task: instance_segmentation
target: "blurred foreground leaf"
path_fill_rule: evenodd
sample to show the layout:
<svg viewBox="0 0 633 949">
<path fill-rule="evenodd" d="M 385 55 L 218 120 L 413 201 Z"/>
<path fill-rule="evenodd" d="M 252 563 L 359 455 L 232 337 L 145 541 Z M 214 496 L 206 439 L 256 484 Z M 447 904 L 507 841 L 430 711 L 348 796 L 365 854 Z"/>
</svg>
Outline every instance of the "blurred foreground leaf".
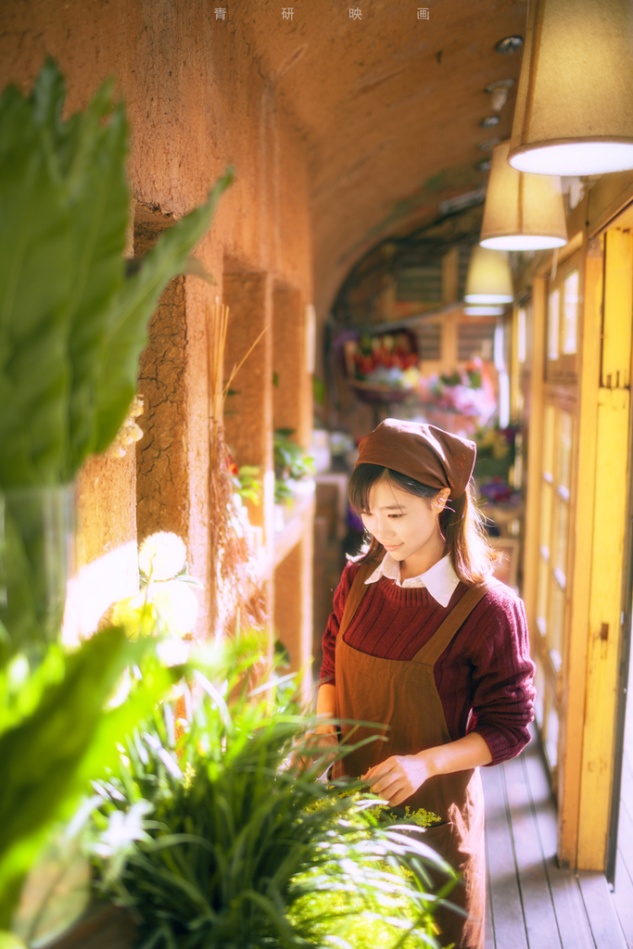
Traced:
<svg viewBox="0 0 633 949">
<path fill-rule="evenodd" d="M 218 181 L 203 204 L 170 227 L 131 273 L 126 266 L 130 201 L 126 171 L 128 128 L 124 105 L 112 102 L 112 83 L 104 83 L 83 111 L 64 119 L 65 82 L 55 62 L 47 59 L 29 95 L 24 96 L 16 86 L 7 86 L 0 98 L 0 487 L 69 483 L 89 455 L 105 451 L 119 430 L 136 391 L 139 356 L 147 341 L 147 324 L 168 281 L 180 273 L 194 271 L 188 257 L 209 226 L 219 197 L 232 180 L 229 170 Z"/>
<path fill-rule="evenodd" d="M 89 791 L 89 780 L 97 778 L 118 759 L 117 744 L 127 736 L 139 720 L 145 717 L 181 672 L 162 668 L 157 662 L 149 663 L 149 673 L 132 686 L 125 701 L 109 709 L 106 704 L 126 667 L 154 647 L 152 640 L 130 643 L 119 628 L 103 630 L 71 653 L 57 644 L 49 647 L 40 665 L 32 671 L 23 656 L 16 656 L 0 672 L 0 758 L 3 768 L 3 779 L 0 783 L 0 927 L 8 928 L 26 872 L 37 858 L 51 823 L 69 818 L 81 795 Z"/>
</svg>

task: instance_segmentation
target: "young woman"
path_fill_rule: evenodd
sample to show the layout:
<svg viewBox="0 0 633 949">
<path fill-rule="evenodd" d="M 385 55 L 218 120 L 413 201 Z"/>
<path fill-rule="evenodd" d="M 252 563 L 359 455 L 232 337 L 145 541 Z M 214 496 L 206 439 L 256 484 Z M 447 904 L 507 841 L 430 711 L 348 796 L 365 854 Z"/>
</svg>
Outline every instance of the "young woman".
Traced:
<svg viewBox="0 0 633 949">
<path fill-rule="evenodd" d="M 533 717 L 533 671 L 523 604 L 513 591 L 492 577 L 491 554 L 469 491 L 476 453 L 474 443 L 428 424 L 388 419 L 362 440 L 349 488 L 350 503 L 359 512 L 371 540 L 366 554 L 346 565 L 334 594 L 333 609 L 325 632 L 317 712 L 324 718 L 318 729 L 332 741 L 336 730 L 329 718 L 381 723 L 374 729 L 341 725 L 341 739 L 354 745 L 369 733 L 378 736 L 337 763 L 335 772 L 366 779 L 371 790 L 396 806 L 422 807 L 439 815 L 442 823 L 426 831 L 425 840 L 454 866 L 463 881 L 450 899 L 466 909 L 467 919 L 453 911 L 440 911 L 441 943 L 462 949 L 483 949 L 485 905 L 484 817 L 479 766 L 495 764 L 517 755 L 529 740 L 528 727 Z"/>
</svg>

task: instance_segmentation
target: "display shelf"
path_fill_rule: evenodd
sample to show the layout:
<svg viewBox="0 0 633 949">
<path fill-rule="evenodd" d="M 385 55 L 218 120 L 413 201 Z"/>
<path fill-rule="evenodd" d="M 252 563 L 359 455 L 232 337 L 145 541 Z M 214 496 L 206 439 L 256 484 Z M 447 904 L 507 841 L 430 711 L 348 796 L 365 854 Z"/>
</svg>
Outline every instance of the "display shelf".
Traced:
<svg viewBox="0 0 633 949">
<path fill-rule="evenodd" d="M 274 532 L 274 564 L 275 568 L 282 562 L 294 547 L 300 543 L 305 535 L 306 530 L 311 529 L 312 522 L 314 517 L 315 499 L 315 482 L 310 480 L 300 494 L 296 494 L 291 507 L 284 505 L 287 509 L 284 513 L 284 519 L 283 526 Z"/>
</svg>

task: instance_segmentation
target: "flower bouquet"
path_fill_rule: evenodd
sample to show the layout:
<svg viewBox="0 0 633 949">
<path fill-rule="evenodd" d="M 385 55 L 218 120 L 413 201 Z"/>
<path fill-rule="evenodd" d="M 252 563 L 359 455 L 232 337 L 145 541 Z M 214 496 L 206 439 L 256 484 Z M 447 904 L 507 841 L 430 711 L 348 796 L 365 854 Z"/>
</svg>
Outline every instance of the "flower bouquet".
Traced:
<svg viewBox="0 0 633 949">
<path fill-rule="evenodd" d="M 451 372 L 439 374 L 420 380 L 420 390 L 423 401 L 433 404 L 441 409 L 458 414 L 477 417 L 479 424 L 486 425 L 496 412 L 496 401 L 492 387 L 484 373 L 482 361 L 476 358 L 463 369 L 455 369 Z"/>
<path fill-rule="evenodd" d="M 462 369 L 457 368 L 448 373 L 437 374 L 421 378 L 418 384 L 419 398 L 424 408 L 424 414 L 428 422 L 452 432 L 472 438 L 479 427 L 488 424 L 497 411 L 497 402 L 493 386 L 480 359 L 476 357 Z"/>
<path fill-rule="evenodd" d="M 419 380 L 418 359 L 415 337 L 406 331 L 373 335 L 366 334 L 357 339 L 349 340 L 345 345 L 346 371 L 350 384 L 361 400 L 369 403 L 382 402 L 402 401 L 415 391 Z"/>
</svg>

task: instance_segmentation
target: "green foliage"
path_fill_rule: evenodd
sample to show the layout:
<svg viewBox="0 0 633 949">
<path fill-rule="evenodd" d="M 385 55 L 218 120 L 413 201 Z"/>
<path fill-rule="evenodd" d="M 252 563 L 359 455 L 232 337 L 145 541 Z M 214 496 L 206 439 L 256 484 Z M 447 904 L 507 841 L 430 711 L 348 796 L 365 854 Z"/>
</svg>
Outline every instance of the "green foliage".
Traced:
<svg viewBox="0 0 633 949">
<path fill-rule="evenodd" d="M 64 81 L 55 62 L 47 60 L 29 96 L 10 85 L 0 97 L 0 407 L 0 487 L 70 483 L 87 456 L 106 450 L 123 422 L 136 390 L 138 358 L 146 343 L 146 326 L 167 282 L 186 268 L 189 253 L 208 228 L 218 199 L 231 180 L 230 171 L 219 180 L 205 203 L 164 233 L 136 271 L 127 273 L 125 259 L 130 201 L 126 175 L 128 128 L 123 105 L 113 103 L 111 83 L 102 85 L 84 111 L 63 119 Z"/>
<path fill-rule="evenodd" d="M 380 923 L 381 949 L 438 945 L 433 939 L 432 911 L 435 897 L 425 891 L 425 866 L 443 867 L 449 881 L 452 874 L 433 852 L 417 839 L 413 827 L 391 826 L 379 818 L 379 801 L 315 780 L 324 767 L 322 758 L 303 770 L 298 764 L 309 746 L 302 742 L 307 722 L 290 699 L 285 679 L 250 692 L 248 662 L 224 678 L 222 687 L 198 671 L 189 698 L 200 695 L 189 723 L 176 719 L 171 705 L 164 705 L 127 744 L 118 769 L 96 788 L 104 802 L 95 815 L 91 845 L 100 893 L 134 910 L 142 919 L 140 945 L 145 949 L 189 949 L 333 946 L 361 949 L 370 944 L 354 935 L 354 919 L 362 931 Z"/>
<path fill-rule="evenodd" d="M 234 477 L 234 482 L 237 494 L 244 500 L 248 500 L 257 505 L 261 504 L 262 492 L 261 470 L 259 466 L 244 465 L 239 467 L 237 473 Z"/>
<path fill-rule="evenodd" d="M 315 473 L 314 460 L 294 438 L 295 433 L 293 429 L 285 428 L 279 428 L 274 431 L 273 440 L 273 462 L 275 478 L 275 487 L 274 496 L 276 502 L 281 503 L 292 498 L 292 491 L 289 482 L 300 480 Z"/>
<path fill-rule="evenodd" d="M 323 380 L 316 376 L 312 376 L 312 387 L 313 397 L 315 404 L 322 407 L 325 406 L 326 401 L 327 389 Z"/>
<path fill-rule="evenodd" d="M 435 946 L 433 916 L 434 903 L 430 901 L 424 864 L 417 860 L 407 835 L 416 835 L 416 831 L 438 822 L 437 816 L 423 809 L 412 811 L 409 807 L 395 809 L 362 795 L 360 791 L 339 790 L 352 806 L 346 821 L 352 820 L 363 831 L 379 829 L 375 849 L 367 848 L 353 855 L 354 862 L 345 861 L 343 875 L 334 859 L 329 866 L 313 868 L 299 875 L 295 882 L 303 891 L 288 909 L 290 917 L 311 944 L 336 949 L 342 945 L 351 949 L 374 949 L 378 946 L 405 949 Z M 453 884 L 450 874 L 438 898 L 448 895 Z M 385 845 L 380 844 L 380 829 L 385 831 Z"/>
<path fill-rule="evenodd" d="M 63 622 L 68 568 L 74 523 L 75 492 L 72 486 L 55 485 L 47 487 L 14 489 L 0 496 L 0 568 L 6 591 L 0 606 L 0 629 L 7 632 L 0 640 L 0 658 L 12 652 L 25 652 L 32 660 L 46 648 L 46 644 L 58 639 Z"/>
<path fill-rule="evenodd" d="M 38 856 L 53 822 L 68 818 L 92 779 L 100 776 L 117 758 L 117 744 L 139 720 L 145 718 L 179 673 L 165 669 L 149 655 L 152 641 L 130 644 L 120 629 L 112 628 L 100 632 L 72 652 L 57 644 L 49 646 L 38 668 L 30 668 L 24 656 L 18 654 L 0 669 L 0 757 L 4 774 L 0 787 L 0 929 L 8 928 L 26 873 Z M 115 685 L 130 662 L 138 662 L 145 656 L 143 678 L 130 689 L 126 702 L 106 707 Z"/>
<path fill-rule="evenodd" d="M 0 559 L 6 584 L 0 618 L 5 648 L 40 650 L 58 635 L 63 616 L 66 551 L 45 552 L 54 533 L 51 524 L 38 521 L 32 503 L 8 499 L 10 489 L 71 485 L 86 458 L 109 447 L 124 421 L 137 388 L 138 360 L 147 340 L 147 324 L 168 281 L 188 268 L 189 254 L 208 228 L 218 199 L 233 178 L 229 171 L 217 182 L 204 203 L 163 233 L 139 266 L 129 271 L 124 257 L 129 236 L 130 197 L 126 174 L 128 127 L 123 104 L 112 102 L 112 83 L 104 83 L 83 111 L 64 118 L 65 82 L 56 64 L 48 59 L 28 96 L 12 85 L 0 94 L 0 490 L 7 505 L 0 508 Z"/>
</svg>

